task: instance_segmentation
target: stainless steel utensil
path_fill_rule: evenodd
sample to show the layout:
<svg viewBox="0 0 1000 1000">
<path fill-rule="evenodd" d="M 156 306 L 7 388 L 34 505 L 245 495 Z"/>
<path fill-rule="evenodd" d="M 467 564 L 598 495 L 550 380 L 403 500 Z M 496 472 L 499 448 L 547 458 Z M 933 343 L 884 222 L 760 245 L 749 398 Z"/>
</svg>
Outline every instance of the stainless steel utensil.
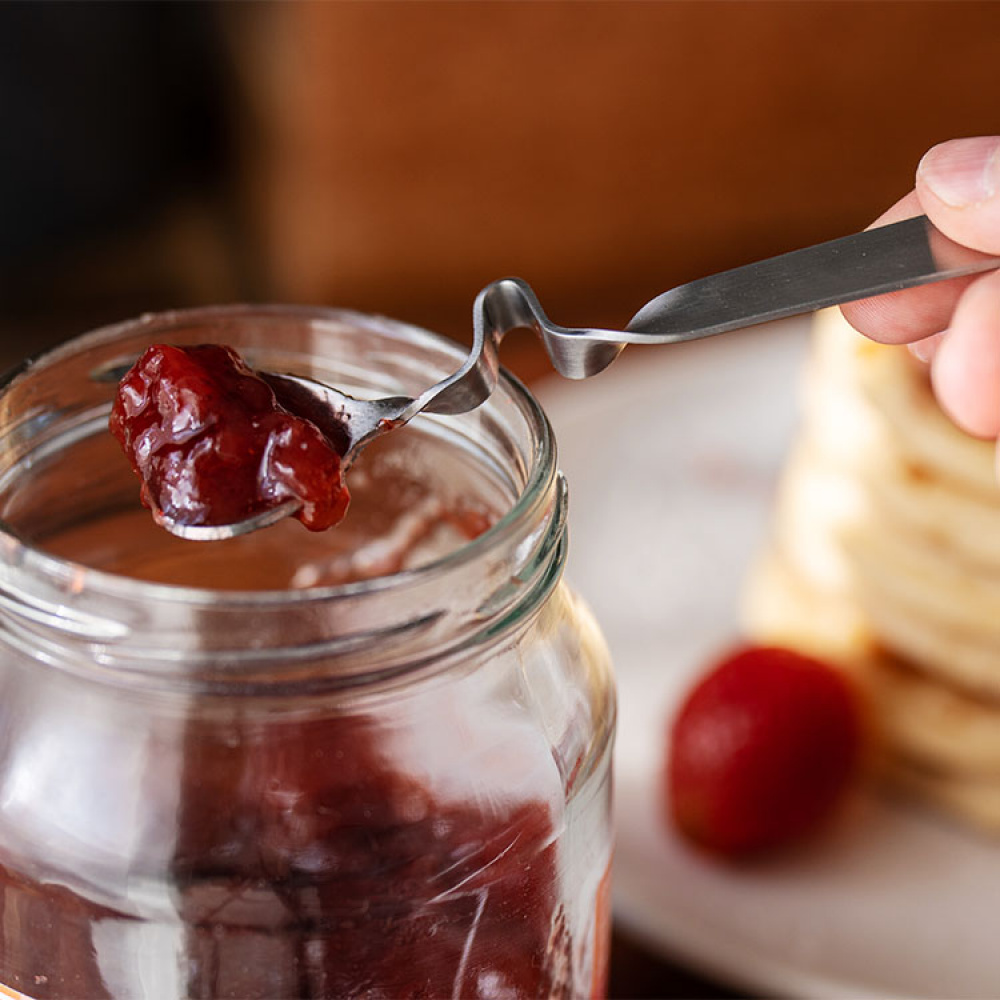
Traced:
<svg viewBox="0 0 1000 1000">
<path fill-rule="evenodd" d="M 310 379 L 291 375 L 266 375 L 286 392 L 295 392 L 309 412 L 340 425 L 346 438 L 345 468 L 372 439 L 411 420 L 418 413 L 457 414 L 479 407 L 495 389 L 499 372 L 498 348 L 505 333 L 523 326 L 539 334 L 554 368 L 565 377 L 581 380 L 605 370 L 628 344 L 669 344 L 697 339 L 841 303 L 1000 267 L 1000 259 L 965 248 L 951 241 L 922 216 L 814 246 L 700 279 L 663 293 L 644 306 L 622 331 L 557 326 L 548 319 L 528 283 L 512 277 L 490 283 L 476 298 L 473 311 L 474 340 L 468 357 L 458 370 L 418 396 L 359 400 Z M 181 525 L 161 516 L 158 520 L 171 532 L 189 539 L 218 540 L 257 530 L 295 512 L 298 502 L 292 500 L 267 512 L 233 524 L 202 526 Z"/>
</svg>

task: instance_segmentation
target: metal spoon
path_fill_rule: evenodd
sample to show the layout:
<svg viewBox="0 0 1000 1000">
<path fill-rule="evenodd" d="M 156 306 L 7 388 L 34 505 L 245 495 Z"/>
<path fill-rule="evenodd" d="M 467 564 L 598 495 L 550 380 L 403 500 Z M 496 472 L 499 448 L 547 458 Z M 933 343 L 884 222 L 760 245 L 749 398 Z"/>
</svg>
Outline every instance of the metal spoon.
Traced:
<svg viewBox="0 0 1000 1000">
<path fill-rule="evenodd" d="M 263 375 L 287 398 L 294 393 L 295 409 L 340 443 L 345 467 L 375 438 L 410 421 L 417 413 L 456 414 L 477 408 L 492 394 L 499 376 L 498 348 L 505 333 L 520 327 L 533 329 L 541 338 L 554 368 L 566 378 L 583 379 L 604 371 L 628 344 L 667 344 L 693 340 L 853 300 L 1000 267 L 1000 259 L 961 246 L 946 238 L 924 217 L 917 217 L 762 261 L 685 284 L 660 295 L 641 309 L 623 331 L 561 327 L 549 321 L 528 283 L 513 277 L 488 284 L 476 298 L 473 311 L 474 340 L 468 357 L 458 370 L 416 397 L 401 396 L 362 401 L 308 378 L 290 375 Z M 221 540 L 257 530 L 294 513 L 300 504 L 294 500 L 239 522 L 219 525 L 182 525 L 160 514 L 157 521 L 173 534 L 196 540 Z"/>
<path fill-rule="evenodd" d="M 509 278 L 491 283 L 478 294 L 474 307 L 474 338 L 468 357 L 460 368 L 416 397 L 398 396 L 362 400 L 306 376 L 260 372 L 288 409 L 314 422 L 339 449 L 344 473 L 362 449 L 374 439 L 406 423 L 420 412 L 453 415 L 475 409 L 491 396 L 499 377 L 498 347 L 505 333 L 520 326 L 534 329 L 542 338 L 555 369 L 567 378 L 580 379 L 599 373 L 619 355 L 629 337 L 617 331 L 563 328 L 549 321 L 528 284 L 521 279 Z M 299 500 L 292 499 L 240 521 L 226 524 L 185 524 L 160 511 L 152 512 L 156 522 L 175 536 L 198 541 L 224 540 L 264 528 L 294 514 L 301 507 Z"/>
</svg>

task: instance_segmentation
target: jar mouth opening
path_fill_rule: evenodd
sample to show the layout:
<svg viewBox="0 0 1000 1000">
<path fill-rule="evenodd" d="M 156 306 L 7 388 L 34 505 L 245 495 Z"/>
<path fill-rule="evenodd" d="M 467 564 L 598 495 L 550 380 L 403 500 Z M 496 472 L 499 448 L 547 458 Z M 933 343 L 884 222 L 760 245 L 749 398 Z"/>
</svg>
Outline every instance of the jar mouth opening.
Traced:
<svg viewBox="0 0 1000 1000">
<path fill-rule="evenodd" d="M 419 585 L 422 581 L 459 571 L 494 550 L 513 544 L 546 499 L 556 475 L 556 445 L 549 420 L 531 392 L 511 373 L 502 367 L 494 394 L 480 409 L 490 407 L 499 396 L 512 403 L 533 443 L 531 458 L 509 508 L 480 534 L 444 554 L 413 567 L 352 582 L 294 588 L 240 590 L 161 583 L 122 575 L 54 555 L 24 537 L 7 521 L 0 517 L 0 552 L 4 561 L 30 573 L 73 584 L 86 578 L 86 587 L 110 597 L 166 602 L 193 607 L 297 605 L 351 599 Z M 253 305 L 233 304 L 151 313 L 89 332 L 32 357 L 0 375 L 0 403 L 18 382 L 68 357 L 140 334 L 157 335 L 188 327 L 257 319 L 311 323 L 333 323 L 365 329 L 373 325 L 406 343 L 451 357 L 456 369 L 466 357 L 467 348 L 447 338 L 401 321 L 350 310 L 278 304 Z M 460 421 L 466 414 L 444 418 Z"/>
</svg>

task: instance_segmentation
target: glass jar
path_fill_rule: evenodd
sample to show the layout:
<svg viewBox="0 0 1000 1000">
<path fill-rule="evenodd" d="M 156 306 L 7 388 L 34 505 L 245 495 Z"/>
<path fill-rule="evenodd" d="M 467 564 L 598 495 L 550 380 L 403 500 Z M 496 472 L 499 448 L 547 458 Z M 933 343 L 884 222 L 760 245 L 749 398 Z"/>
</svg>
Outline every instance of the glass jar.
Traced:
<svg viewBox="0 0 1000 1000">
<path fill-rule="evenodd" d="M 117 376 L 149 343 L 229 343 L 255 367 L 312 375 L 359 395 L 415 394 L 457 367 L 463 351 L 423 330 L 351 313 L 301 309 L 226 307 L 152 316 L 83 336 L 23 366 L 0 384 L 0 982 L 16 996 L 82 998 L 277 997 L 584 997 L 603 993 L 608 939 L 609 794 L 614 697 L 606 649 L 588 613 L 564 583 L 567 499 L 548 422 L 527 391 L 506 376 L 488 404 L 463 417 L 422 417 L 367 449 L 348 477 L 354 504 L 343 526 L 314 535 L 292 520 L 240 540 L 190 543 L 165 534 L 138 505 L 138 484 L 105 426 Z"/>
</svg>

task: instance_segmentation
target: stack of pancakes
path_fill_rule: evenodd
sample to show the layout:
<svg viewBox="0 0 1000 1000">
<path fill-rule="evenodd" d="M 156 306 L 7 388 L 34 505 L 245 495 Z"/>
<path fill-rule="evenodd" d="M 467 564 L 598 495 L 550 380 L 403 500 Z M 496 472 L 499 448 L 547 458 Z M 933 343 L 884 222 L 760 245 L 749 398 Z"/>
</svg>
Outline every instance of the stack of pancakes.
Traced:
<svg viewBox="0 0 1000 1000">
<path fill-rule="evenodd" d="M 993 443 L 975 439 L 960 431 L 936 405 L 925 369 L 905 348 L 880 346 L 856 334 L 834 309 L 817 314 L 813 349 L 805 374 L 801 425 L 780 484 L 772 534 L 745 592 L 744 625 L 753 640 L 790 645 L 837 660 L 853 670 L 869 697 L 882 767 L 891 780 L 942 809 L 990 831 L 1000 834 L 1000 499 Z"/>
</svg>

